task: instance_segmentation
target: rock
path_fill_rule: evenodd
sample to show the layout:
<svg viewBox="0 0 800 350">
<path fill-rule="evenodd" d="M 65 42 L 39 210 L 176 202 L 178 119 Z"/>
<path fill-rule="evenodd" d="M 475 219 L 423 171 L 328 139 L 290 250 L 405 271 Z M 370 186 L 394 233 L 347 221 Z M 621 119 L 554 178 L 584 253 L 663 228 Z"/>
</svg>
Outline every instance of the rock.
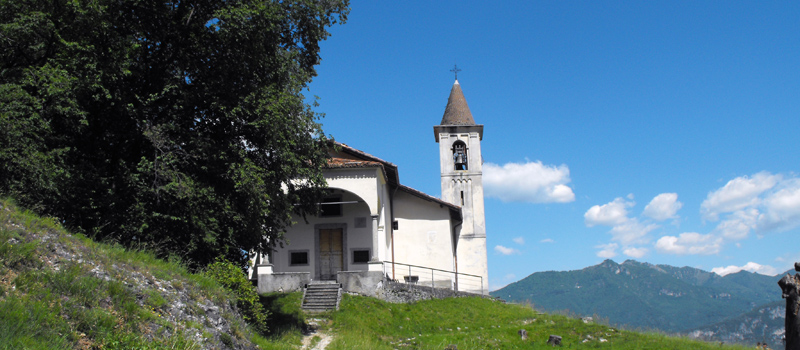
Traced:
<svg viewBox="0 0 800 350">
<path fill-rule="evenodd" d="M 778 283 L 782 291 L 782 296 L 786 301 L 785 337 L 786 341 L 785 350 L 800 350 L 800 318 L 798 314 L 800 314 L 800 274 L 791 275 L 787 273 Z M 800 271 L 800 262 L 795 263 L 795 269 Z"/>
<path fill-rule="evenodd" d="M 444 350 L 458 350 L 457 345 L 453 344 L 449 344 Z"/>
<path fill-rule="evenodd" d="M 523 340 L 527 340 L 528 338 L 528 334 L 526 330 L 524 329 L 520 329 L 518 332 L 518 334 L 521 338 Z"/>
<path fill-rule="evenodd" d="M 557 346 L 555 345 L 561 346 L 562 337 L 560 336 L 554 335 L 550 335 L 548 340 L 547 343 L 553 346 Z"/>
<path fill-rule="evenodd" d="M 589 323 L 593 322 L 593 318 L 591 317 L 584 317 L 580 319 L 585 323 Z"/>
</svg>

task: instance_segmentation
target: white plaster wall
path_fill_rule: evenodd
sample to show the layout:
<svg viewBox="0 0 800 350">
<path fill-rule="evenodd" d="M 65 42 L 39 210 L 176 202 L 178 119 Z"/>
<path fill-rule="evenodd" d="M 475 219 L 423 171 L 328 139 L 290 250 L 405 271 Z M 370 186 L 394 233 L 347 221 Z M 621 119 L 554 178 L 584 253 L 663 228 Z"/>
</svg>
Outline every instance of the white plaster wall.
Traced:
<svg viewBox="0 0 800 350">
<path fill-rule="evenodd" d="M 481 279 L 470 277 L 462 277 L 459 290 L 477 293 L 481 293 L 481 282 L 483 288 L 482 293 L 488 293 L 488 275 L 486 251 L 486 237 L 473 237 L 469 238 L 461 237 L 459 240 L 457 249 L 458 253 L 458 272 L 467 274 L 481 276 Z"/>
<path fill-rule="evenodd" d="M 485 291 L 488 278 L 488 269 L 486 245 L 486 236 L 484 198 L 482 182 L 482 158 L 479 132 L 460 132 L 458 133 L 439 133 L 439 140 L 442 199 L 462 207 L 463 224 L 459 227 L 457 250 L 458 268 L 459 272 L 483 276 Z M 468 170 L 455 170 L 452 154 L 452 144 L 459 140 L 467 144 L 468 158 Z M 480 285 L 473 282 L 473 286 L 471 291 L 479 293 Z M 464 195 L 464 200 L 462 203 L 461 195 L 462 191 Z M 467 283 L 462 283 L 463 288 Z"/>
<path fill-rule="evenodd" d="M 453 244 L 451 230 L 449 209 L 438 204 L 427 201 L 399 190 L 395 196 L 394 214 L 399 226 L 394 232 L 395 256 L 395 262 L 428 267 L 450 271 L 454 271 L 453 256 Z M 402 280 L 402 276 L 407 275 L 408 271 L 396 266 L 396 274 L 395 279 Z M 421 280 L 430 280 L 430 276 L 419 273 Z"/>
<path fill-rule="evenodd" d="M 341 217 L 307 217 L 308 223 L 301 217 L 293 217 L 296 224 L 287 229 L 285 236 L 287 242 L 282 247 L 277 247 L 273 252 L 271 261 L 274 272 L 311 272 L 312 278 L 316 279 L 316 267 L 317 249 L 315 241 L 315 225 L 322 224 L 341 224 L 345 226 L 345 235 L 343 244 L 344 270 L 356 271 L 367 270 L 367 264 L 352 264 L 352 249 L 372 249 L 372 237 L 371 214 L 367 204 L 362 202 L 354 204 L 343 204 Z M 309 266 L 290 266 L 290 252 L 296 250 L 309 250 Z M 342 196 L 342 201 L 363 201 L 360 197 L 353 193 L 334 188 L 335 193 Z M 357 217 L 365 218 L 366 224 L 364 228 L 355 228 L 355 221 Z"/>
<path fill-rule="evenodd" d="M 385 181 L 383 174 L 379 168 L 355 168 L 351 169 L 332 169 L 324 170 L 323 173 L 329 187 L 343 189 L 353 193 L 361 198 L 368 205 L 371 215 L 379 215 L 381 205 L 379 187 Z"/>
</svg>

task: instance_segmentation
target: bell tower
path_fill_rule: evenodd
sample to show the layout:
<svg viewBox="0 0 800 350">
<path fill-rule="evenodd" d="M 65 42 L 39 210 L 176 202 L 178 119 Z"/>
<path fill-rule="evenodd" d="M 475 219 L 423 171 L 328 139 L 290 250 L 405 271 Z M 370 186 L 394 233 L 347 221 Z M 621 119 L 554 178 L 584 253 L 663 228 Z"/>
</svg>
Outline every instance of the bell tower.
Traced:
<svg viewBox="0 0 800 350">
<path fill-rule="evenodd" d="M 482 180 L 482 169 L 481 142 L 483 135 L 483 125 L 476 125 L 463 94 L 457 79 L 452 87 L 441 124 L 434 126 L 435 141 L 439 144 L 442 200 L 461 206 L 463 222 L 454 228 L 455 242 L 455 262 L 459 273 L 483 276 L 483 293 L 488 293 L 488 276 L 484 203 Z M 460 290 L 477 291 L 478 286 L 468 286 L 464 282 Z"/>
</svg>

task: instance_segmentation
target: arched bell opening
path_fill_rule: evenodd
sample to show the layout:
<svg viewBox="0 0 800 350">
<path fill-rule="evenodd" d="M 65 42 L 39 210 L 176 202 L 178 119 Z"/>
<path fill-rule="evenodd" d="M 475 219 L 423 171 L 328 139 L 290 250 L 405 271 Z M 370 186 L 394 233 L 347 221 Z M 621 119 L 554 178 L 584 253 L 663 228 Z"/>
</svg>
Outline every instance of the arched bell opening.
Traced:
<svg viewBox="0 0 800 350">
<path fill-rule="evenodd" d="M 466 144 L 460 140 L 453 143 L 452 151 L 453 153 L 454 164 L 455 170 L 468 170 L 468 157 Z"/>
</svg>

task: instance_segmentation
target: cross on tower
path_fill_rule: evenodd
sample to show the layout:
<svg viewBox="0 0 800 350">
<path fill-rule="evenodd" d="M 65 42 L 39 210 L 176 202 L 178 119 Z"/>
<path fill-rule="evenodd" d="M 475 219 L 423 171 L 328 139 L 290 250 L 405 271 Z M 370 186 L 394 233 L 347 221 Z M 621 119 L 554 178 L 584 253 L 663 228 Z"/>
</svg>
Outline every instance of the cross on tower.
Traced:
<svg viewBox="0 0 800 350">
<path fill-rule="evenodd" d="M 454 65 L 454 69 L 449 70 L 452 72 L 454 72 L 455 76 L 455 80 L 457 80 L 457 73 L 462 70 L 460 69 L 458 69 L 457 65 Z"/>
</svg>

